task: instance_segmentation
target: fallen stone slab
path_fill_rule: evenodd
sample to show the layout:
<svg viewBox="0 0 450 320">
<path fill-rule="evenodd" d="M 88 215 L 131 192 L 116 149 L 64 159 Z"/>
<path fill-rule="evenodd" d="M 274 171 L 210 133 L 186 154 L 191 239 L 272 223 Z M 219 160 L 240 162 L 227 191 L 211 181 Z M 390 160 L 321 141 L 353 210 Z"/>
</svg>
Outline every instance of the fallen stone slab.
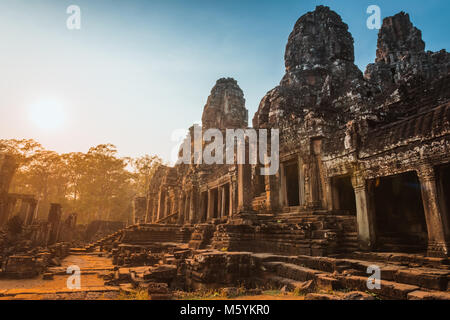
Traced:
<svg viewBox="0 0 450 320">
<path fill-rule="evenodd" d="M 444 291 L 447 289 L 450 272 L 444 270 L 422 269 L 404 269 L 398 271 L 395 275 L 395 281 L 398 282 L 414 285 L 424 288 L 428 289 Z"/>
<path fill-rule="evenodd" d="M 450 292 L 429 291 L 425 291 L 417 290 L 418 291 L 409 292 L 407 296 L 408 300 L 450 300 Z"/>
<path fill-rule="evenodd" d="M 357 291 L 353 291 L 348 293 L 347 293 L 341 298 L 344 300 L 376 300 L 376 298 L 372 295 L 365 292 Z"/>
<path fill-rule="evenodd" d="M 54 278 L 54 274 L 52 273 L 44 273 L 42 277 L 43 280 L 53 280 Z"/>
<path fill-rule="evenodd" d="M 340 298 L 336 296 L 328 294 L 312 293 L 310 293 L 305 296 L 305 300 L 340 300 Z"/>
</svg>

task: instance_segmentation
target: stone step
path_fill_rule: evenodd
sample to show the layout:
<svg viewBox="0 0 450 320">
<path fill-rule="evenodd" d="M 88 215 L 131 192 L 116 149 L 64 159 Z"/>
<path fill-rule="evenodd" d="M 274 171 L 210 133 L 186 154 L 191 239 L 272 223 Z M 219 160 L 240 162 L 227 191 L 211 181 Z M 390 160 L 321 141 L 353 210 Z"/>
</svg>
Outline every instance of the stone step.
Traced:
<svg viewBox="0 0 450 320">
<path fill-rule="evenodd" d="M 450 292 L 430 291 L 426 291 L 417 290 L 417 291 L 410 292 L 407 296 L 408 300 L 450 300 Z"/>
<path fill-rule="evenodd" d="M 263 265 L 270 271 L 274 272 L 277 276 L 294 280 L 302 282 L 311 280 L 315 280 L 319 274 L 325 274 L 321 271 L 299 266 L 295 264 L 280 262 L 268 262 Z"/>
<path fill-rule="evenodd" d="M 367 284 L 368 280 L 368 277 L 352 276 L 340 276 L 339 279 L 344 287 L 348 290 L 353 290 L 366 292 L 366 291 L 374 294 L 383 299 L 406 300 L 408 299 L 408 294 L 421 289 L 417 286 L 416 286 L 394 282 L 391 281 L 381 280 L 380 289 L 375 288 L 369 289 Z"/>
<path fill-rule="evenodd" d="M 380 261 L 388 263 L 413 264 L 417 264 L 421 266 L 428 267 L 432 267 L 445 269 L 449 269 L 450 265 L 450 258 L 442 258 L 428 257 L 424 255 L 402 253 L 380 252 L 355 252 L 350 255 L 356 259 L 374 261 Z"/>
<path fill-rule="evenodd" d="M 340 259 L 328 257 L 294 256 L 281 256 L 266 254 L 253 254 L 254 258 L 260 260 L 267 271 L 276 273 L 279 276 L 301 281 L 316 279 L 319 274 L 325 275 L 338 274 L 349 274 L 362 277 L 366 279 L 374 272 L 368 273 L 370 267 L 376 266 L 380 268 L 382 280 L 402 284 L 416 286 L 428 290 L 446 291 L 450 284 L 450 270 L 434 268 L 420 267 L 412 268 L 398 264 L 354 259 Z"/>
</svg>

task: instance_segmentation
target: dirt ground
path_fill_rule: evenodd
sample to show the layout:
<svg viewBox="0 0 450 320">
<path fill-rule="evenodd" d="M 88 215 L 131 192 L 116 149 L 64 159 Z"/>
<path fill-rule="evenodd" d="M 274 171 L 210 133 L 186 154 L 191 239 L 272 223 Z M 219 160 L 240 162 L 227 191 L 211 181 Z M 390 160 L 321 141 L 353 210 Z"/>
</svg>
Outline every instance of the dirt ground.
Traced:
<svg viewBox="0 0 450 320">
<path fill-rule="evenodd" d="M 104 286 L 104 281 L 97 274 L 108 270 L 112 270 L 113 266 L 110 259 L 93 255 L 86 254 L 84 255 L 70 255 L 63 260 L 60 267 L 51 268 L 51 271 L 57 273 L 52 280 L 43 280 L 42 276 L 31 279 L 0 279 L 0 300 L 32 300 L 51 299 L 49 300 L 82 299 L 92 300 L 101 299 L 113 299 L 117 297 L 119 290 L 118 288 Z M 67 268 L 74 265 L 80 267 L 81 273 L 81 289 L 68 289 L 67 282 L 71 274 L 66 273 Z"/>
</svg>

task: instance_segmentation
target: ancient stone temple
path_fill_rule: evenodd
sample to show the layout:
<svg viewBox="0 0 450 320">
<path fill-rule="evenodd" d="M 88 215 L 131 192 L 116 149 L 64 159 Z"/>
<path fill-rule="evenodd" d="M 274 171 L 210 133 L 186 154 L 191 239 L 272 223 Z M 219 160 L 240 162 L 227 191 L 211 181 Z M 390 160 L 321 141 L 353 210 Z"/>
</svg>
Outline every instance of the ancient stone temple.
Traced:
<svg viewBox="0 0 450 320">
<path fill-rule="evenodd" d="M 298 20 L 288 40 L 285 56 L 286 73 L 278 86 L 266 94 L 253 118 L 253 129 L 280 129 L 280 169 L 276 175 L 261 176 L 257 165 L 178 164 L 174 167 L 160 167 L 150 184 L 147 200 L 146 225 L 164 224 L 169 227 L 183 226 L 192 232 L 191 244 L 199 246 L 209 244 L 218 249 L 321 255 L 359 250 L 411 252 L 426 252 L 431 256 L 448 256 L 450 248 L 450 105 L 449 70 L 450 56 L 446 51 L 426 52 L 420 31 L 411 24 L 408 14 L 402 13 L 385 19 L 379 33 L 376 59 L 363 74 L 354 63 L 353 39 L 341 17 L 327 7 L 318 6 L 315 11 L 307 13 Z M 248 127 L 244 95 L 234 79 L 220 79 L 213 88 L 203 112 L 201 130 L 216 128 L 222 130 Z"/>
<path fill-rule="evenodd" d="M 196 165 L 179 164 L 173 168 L 167 167 L 160 167 L 150 183 L 150 189 L 148 198 L 147 221 L 157 223 L 170 221 L 181 223 L 200 223 L 217 219 L 226 219 L 238 211 L 243 205 L 238 198 L 238 186 L 239 174 L 245 174 L 235 165 L 220 165 L 203 163 Z M 214 128 L 224 131 L 228 129 L 246 129 L 248 122 L 248 112 L 245 106 L 244 94 L 234 79 L 219 79 L 213 88 L 205 106 L 202 118 L 203 127 L 199 131 L 204 131 L 210 128 Z M 194 126 L 190 130 L 190 136 L 195 137 Z M 194 141 L 186 141 L 194 146 Z M 195 157 L 194 151 L 191 158 Z M 207 145 L 203 141 L 203 146 Z"/>
</svg>

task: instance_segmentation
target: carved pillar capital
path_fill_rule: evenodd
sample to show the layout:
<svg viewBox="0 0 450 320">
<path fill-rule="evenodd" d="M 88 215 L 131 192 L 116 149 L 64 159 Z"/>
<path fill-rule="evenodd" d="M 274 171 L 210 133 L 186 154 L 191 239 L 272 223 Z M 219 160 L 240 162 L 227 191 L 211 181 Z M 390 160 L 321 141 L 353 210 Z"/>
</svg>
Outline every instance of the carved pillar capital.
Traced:
<svg viewBox="0 0 450 320">
<path fill-rule="evenodd" d="M 435 170 L 433 166 L 429 164 L 421 164 L 416 171 L 419 179 L 422 181 L 436 181 L 436 174 Z"/>
<path fill-rule="evenodd" d="M 352 185 L 354 189 L 356 192 L 366 190 L 366 180 L 363 174 L 358 172 L 354 174 L 353 175 L 351 179 Z"/>
</svg>

